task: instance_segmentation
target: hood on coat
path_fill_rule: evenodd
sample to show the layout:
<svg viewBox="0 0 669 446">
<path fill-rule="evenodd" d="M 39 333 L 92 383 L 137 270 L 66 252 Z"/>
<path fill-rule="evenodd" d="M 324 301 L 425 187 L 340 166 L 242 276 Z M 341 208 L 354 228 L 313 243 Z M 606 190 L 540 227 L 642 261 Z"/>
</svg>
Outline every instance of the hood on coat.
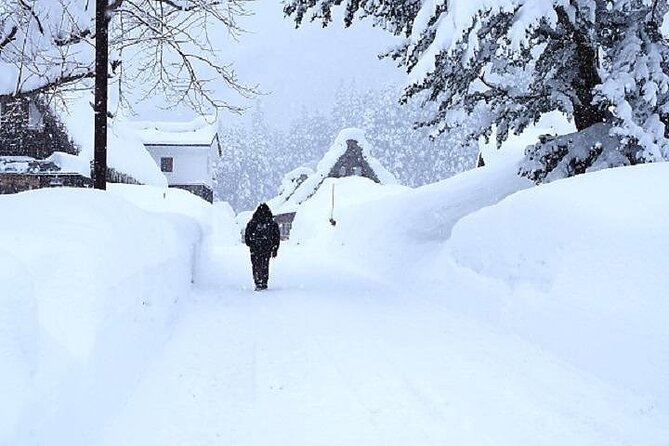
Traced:
<svg viewBox="0 0 669 446">
<path fill-rule="evenodd" d="M 273 219 L 273 215 L 269 207 L 266 203 L 261 203 L 257 208 L 252 217 L 255 220 L 271 220 Z"/>
</svg>

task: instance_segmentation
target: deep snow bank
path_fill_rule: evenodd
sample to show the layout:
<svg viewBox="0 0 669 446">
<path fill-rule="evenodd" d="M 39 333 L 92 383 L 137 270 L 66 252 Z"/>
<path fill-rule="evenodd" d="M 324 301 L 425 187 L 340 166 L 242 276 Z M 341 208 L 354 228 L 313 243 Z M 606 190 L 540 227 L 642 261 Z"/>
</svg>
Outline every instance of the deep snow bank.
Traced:
<svg viewBox="0 0 669 446">
<path fill-rule="evenodd" d="M 656 164 L 604 170 L 537 187 L 517 176 L 517 164 L 508 162 L 459 174 L 444 181 L 416 189 L 407 189 L 384 196 L 373 196 L 364 184 L 349 184 L 347 194 L 358 201 L 335 209 L 336 226 L 328 225 L 330 188 L 325 187 L 296 215 L 293 242 L 310 245 L 323 255 L 337 257 L 352 268 L 398 288 L 408 288 L 418 301 L 428 299 L 523 338 L 579 370 L 615 386 L 629 389 L 646 399 L 645 409 L 649 414 L 668 413 L 669 401 L 669 330 L 665 327 L 669 312 L 669 255 L 669 198 L 665 192 L 669 186 L 669 164 Z"/>
<path fill-rule="evenodd" d="M 666 323 L 669 312 L 669 197 L 665 192 L 669 187 L 669 164 L 662 163 L 604 170 L 529 189 L 512 195 L 498 204 L 481 210 L 462 219 L 455 227 L 451 238 L 432 270 L 437 272 L 450 258 L 459 266 L 474 272 L 491 289 L 506 289 L 510 295 L 507 299 L 487 300 L 487 311 L 496 308 L 499 323 L 534 340 L 573 363 L 606 379 L 643 393 L 669 407 L 669 385 L 665 379 L 669 370 L 669 333 Z"/>
<path fill-rule="evenodd" d="M 106 412 L 111 412 L 130 390 L 138 365 L 145 361 L 173 314 L 175 301 L 189 292 L 193 265 L 202 230 L 194 220 L 183 215 L 146 212 L 114 194 L 90 190 L 60 188 L 35 191 L 0 197 L 0 297 L 0 394 L 4 395 L 0 408 L 0 444 L 70 444 L 76 436 L 78 444 L 85 444 L 89 434 L 97 429 Z"/>
<path fill-rule="evenodd" d="M 178 188 L 166 188 L 142 185 L 114 184 L 107 184 L 108 191 L 127 200 L 142 209 L 152 212 L 180 215 L 185 216 L 197 222 L 205 238 L 210 237 L 213 244 L 227 245 L 237 243 L 239 239 L 234 212 L 227 202 L 217 202 L 212 204 L 189 192 Z"/>
<path fill-rule="evenodd" d="M 368 271 L 373 269 L 404 271 L 412 267 L 414 262 L 437 249 L 439 245 L 449 238 L 453 225 L 465 215 L 497 202 L 506 196 L 521 189 L 532 186 L 532 182 L 517 175 L 519 156 L 484 167 L 472 170 L 433 184 L 414 189 L 395 185 L 378 185 L 368 180 L 359 178 L 328 179 L 313 197 L 302 206 L 296 216 L 291 237 L 295 242 L 319 245 L 326 252 L 346 258 L 348 263 L 357 263 Z M 334 228 L 328 224 L 331 207 L 331 185 L 335 183 L 335 203 L 334 216 L 337 224 Z"/>
<path fill-rule="evenodd" d="M 301 205 L 297 211 L 291 232 L 290 240 L 295 243 L 312 242 L 318 242 L 328 240 L 330 236 L 340 230 L 340 217 L 344 218 L 344 225 L 348 222 L 346 218 L 347 212 L 351 207 L 364 206 L 373 201 L 403 193 L 410 190 L 408 187 L 395 184 L 387 185 L 378 184 L 371 180 L 363 177 L 352 176 L 341 178 L 329 178 L 325 179 L 315 195 Z M 329 221 L 331 217 L 338 223 L 334 228 Z"/>
</svg>

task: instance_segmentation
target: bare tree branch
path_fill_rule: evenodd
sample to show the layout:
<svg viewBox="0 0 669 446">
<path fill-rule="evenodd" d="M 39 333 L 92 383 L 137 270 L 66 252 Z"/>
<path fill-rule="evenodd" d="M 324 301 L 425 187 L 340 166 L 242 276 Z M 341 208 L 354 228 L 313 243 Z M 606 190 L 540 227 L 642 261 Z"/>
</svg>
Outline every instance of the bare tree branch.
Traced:
<svg viewBox="0 0 669 446">
<path fill-rule="evenodd" d="M 16 36 L 18 31 L 18 27 L 17 26 L 13 26 L 10 31 L 0 42 L 0 53 L 1 53 L 4 47 L 5 47 L 14 40 Z"/>
<path fill-rule="evenodd" d="M 40 19 L 35 12 L 32 6 L 28 4 L 25 0 L 19 0 L 19 2 L 23 8 L 31 14 L 35 21 L 41 34 L 44 34 L 44 28 Z"/>
<path fill-rule="evenodd" d="M 248 0 L 109 0 L 110 72 L 119 89 L 119 100 L 126 106 L 131 104 L 126 92 L 133 91 L 133 97 L 162 95 L 170 105 L 185 104 L 198 111 L 205 112 L 223 108 L 237 113 L 242 109 L 223 99 L 220 93 L 226 88 L 243 97 L 259 94 L 256 87 L 243 85 L 229 64 L 220 60 L 220 43 L 211 40 L 210 31 L 215 26 L 226 31 L 235 40 L 243 31 L 237 22 L 237 18 L 248 14 L 244 7 Z M 0 91 L 0 97 L 59 91 L 69 88 L 80 88 L 76 82 L 93 77 L 94 65 L 92 51 L 95 35 L 92 16 L 94 9 L 92 2 L 73 2 L 69 0 L 0 0 L 5 2 L 0 10 L 0 29 L 12 30 L 0 40 L 0 62 L 5 68 L 15 66 L 15 73 L 9 72 L 10 78 L 17 78 L 15 91 Z M 49 5 L 49 16 L 41 17 L 41 1 Z"/>
<path fill-rule="evenodd" d="M 61 89 L 70 85 L 76 84 L 80 81 L 86 79 L 91 79 L 95 77 L 95 73 L 91 71 L 89 72 L 84 72 L 76 74 L 64 75 L 56 81 L 42 85 L 39 87 L 31 89 L 23 89 L 10 95 L 0 95 L 0 97 L 9 96 L 16 98 L 25 97 L 30 97 L 45 93 L 54 93 Z"/>
</svg>

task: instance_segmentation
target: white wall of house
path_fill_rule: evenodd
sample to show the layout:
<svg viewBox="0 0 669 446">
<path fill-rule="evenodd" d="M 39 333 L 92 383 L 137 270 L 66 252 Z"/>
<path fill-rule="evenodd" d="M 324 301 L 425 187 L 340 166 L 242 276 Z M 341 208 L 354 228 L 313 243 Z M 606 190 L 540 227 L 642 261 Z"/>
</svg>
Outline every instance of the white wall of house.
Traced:
<svg viewBox="0 0 669 446">
<path fill-rule="evenodd" d="M 211 146 L 189 146 L 167 145 L 147 145 L 146 147 L 158 166 L 166 177 L 169 185 L 193 185 L 202 184 L 213 188 L 213 165 L 215 149 Z M 172 158 L 172 172 L 165 171 L 163 164 L 163 158 Z"/>
</svg>

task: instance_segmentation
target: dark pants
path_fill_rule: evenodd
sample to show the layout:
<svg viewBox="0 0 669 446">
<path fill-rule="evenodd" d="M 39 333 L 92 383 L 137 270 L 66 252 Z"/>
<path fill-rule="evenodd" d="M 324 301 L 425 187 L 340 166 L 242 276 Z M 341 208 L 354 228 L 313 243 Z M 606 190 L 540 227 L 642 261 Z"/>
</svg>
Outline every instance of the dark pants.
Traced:
<svg viewBox="0 0 669 446">
<path fill-rule="evenodd" d="M 267 287 L 267 285 L 269 274 L 269 266 L 270 254 L 262 252 L 258 253 L 251 252 L 251 260 L 252 264 L 253 276 L 256 287 L 265 288 Z"/>
</svg>

